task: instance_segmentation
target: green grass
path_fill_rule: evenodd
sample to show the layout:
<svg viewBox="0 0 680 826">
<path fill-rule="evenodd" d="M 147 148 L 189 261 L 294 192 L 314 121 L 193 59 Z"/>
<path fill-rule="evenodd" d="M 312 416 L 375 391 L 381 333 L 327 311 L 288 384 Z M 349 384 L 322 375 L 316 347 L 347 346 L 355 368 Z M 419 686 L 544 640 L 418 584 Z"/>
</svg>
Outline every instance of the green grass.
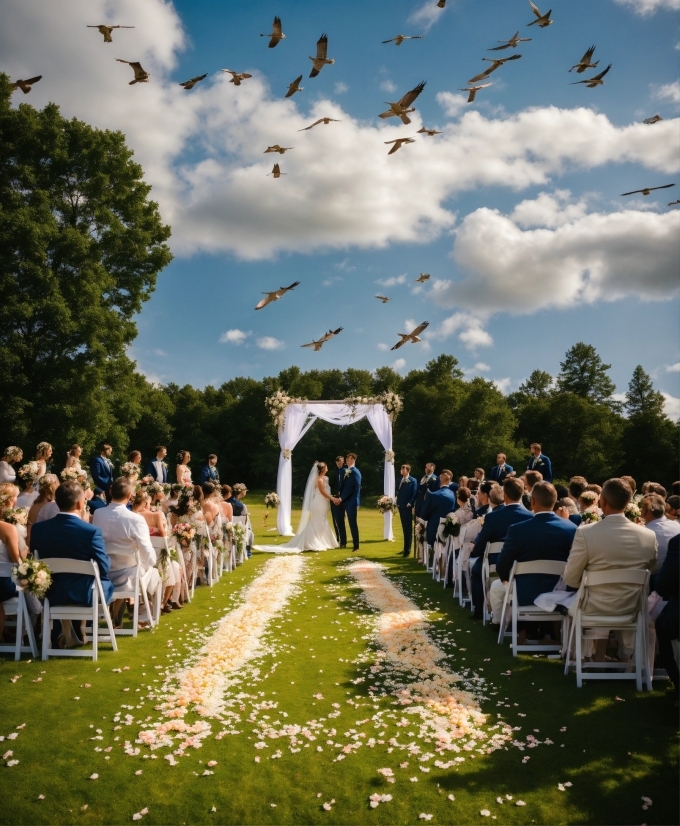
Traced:
<svg viewBox="0 0 680 826">
<path fill-rule="evenodd" d="M 498 646 L 491 631 L 474 622 L 414 560 L 396 556 L 401 544 L 382 542 L 382 516 L 366 509 L 360 513 L 363 557 L 385 563 L 392 579 L 432 615 L 431 635 L 447 652 L 450 669 L 471 668 L 490 682 L 483 711 L 522 729 L 516 736 L 547 737 L 555 742 L 522 752 L 513 747 L 468 759 L 456 769 L 418 772 L 417 762 L 385 746 L 363 747 L 340 763 L 331 761 L 337 750 L 326 745 L 326 735 L 294 755 L 283 738 L 264 751 L 254 750 L 253 724 L 247 721 L 253 700 L 245 697 L 239 735 L 211 738 L 172 768 L 159 754 L 159 759 L 126 756 L 119 744 L 137 737 L 138 724 L 113 731 L 113 718 L 123 704 L 144 706 L 128 711 L 138 720 L 159 718 L 145 688 L 169 664 L 182 661 L 182 651 L 197 649 L 200 630 L 229 610 L 240 589 L 258 575 L 269 556 L 259 553 L 212 589 L 199 588 L 191 605 L 164 619 L 158 631 L 120 640 L 117 655 L 104 648 L 98 661 L 56 660 L 13 663 L 7 656 L 0 661 L 1 735 L 25 723 L 16 740 L 2 742 L 3 750 L 12 749 L 20 764 L 3 770 L 1 823 L 126 823 L 145 806 L 150 810 L 141 823 L 417 823 L 420 812 L 433 814 L 432 823 L 484 823 L 479 810 L 487 808 L 499 823 L 677 824 L 677 713 L 669 689 L 637 695 L 633 683 L 590 683 L 578 691 L 573 677 L 563 677 L 561 663 L 528 656 L 513 659 L 507 647 Z M 261 658 L 259 681 L 245 668 L 241 690 L 280 702 L 271 719 L 287 711 L 287 722 L 304 723 L 327 715 L 338 702 L 342 715 L 323 724 L 337 728 L 336 743 L 361 718 L 392 710 L 390 698 L 368 699 L 366 685 L 351 683 L 365 668 L 352 662 L 367 650 L 361 620 L 367 615 L 342 567 L 349 553 L 339 550 L 309 556 L 301 589 L 271 626 L 271 650 Z M 392 794 L 394 799 L 371 811 L 367 798 L 375 791 Z M 256 529 L 262 528 L 264 510 L 251 495 L 249 505 Z M 394 768 L 397 782 L 388 785 L 376 771 L 385 765 Z M 218 761 L 212 776 L 200 777 L 209 759 Z M 271 543 L 274 533 L 259 532 L 258 541 Z M 648 812 L 642 810 L 642 795 L 654 800 Z M 514 800 L 499 806 L 495 799 L 508 793 Z M 336 799 L 331 812 L 322 810 L 322 802 Z M 574 784 L 563 793 L 556 786 L 568 781 Z M 409 759 L 409 770 L 398 769 L 403 759 Z M 528 804 L 521 809 L 513 804 L 519 797 Z M 267 759 L 278 747 L 281 759 Z M 380 738 L 370 724 L 362 729 Z M 108 755 L 93 749 L 113 747 Z"/>
</svg>

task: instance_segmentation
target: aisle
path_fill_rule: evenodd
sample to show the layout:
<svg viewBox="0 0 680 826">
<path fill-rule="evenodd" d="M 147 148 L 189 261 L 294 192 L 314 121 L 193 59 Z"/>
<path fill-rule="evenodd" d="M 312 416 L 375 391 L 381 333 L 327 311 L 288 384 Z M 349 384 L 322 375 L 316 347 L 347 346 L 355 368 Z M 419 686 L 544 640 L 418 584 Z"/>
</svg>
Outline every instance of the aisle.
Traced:
<svg viewBox="0 0 680 826">
<path fill-rule="evenodd" d="M 370 541 L 363 541 L 361 562 L 341 550 L 293 558 L 258 555 L 211 589 L 198 588 L 194 603 L 164 620 L 158 632 L 123 641 L 117 656 L 106 651 L 99 661 L 0 662 L 0 685 L 5 737 L 13 731 L 19 736 L 2 744 L 19 763 L 4 770 L 15 791 L 4 798 L 1 823 L 126 823 L 136 814 L 147 823 L 368 823 L 462 822 L 545 823 L 570 822 L 611 823 L 676 822 L 672 702 L 660 693 L 637 696 L 630 686 L 590 685 L 579 692 L 555 662 L 529 657 L 514 660 L 414 562 L 395 557 L 396 545 L 379 541 L 380 515 L 362 514 Z M 653 800 L 651 810 L 643 811 L 643 796 Z"/>
</svg>

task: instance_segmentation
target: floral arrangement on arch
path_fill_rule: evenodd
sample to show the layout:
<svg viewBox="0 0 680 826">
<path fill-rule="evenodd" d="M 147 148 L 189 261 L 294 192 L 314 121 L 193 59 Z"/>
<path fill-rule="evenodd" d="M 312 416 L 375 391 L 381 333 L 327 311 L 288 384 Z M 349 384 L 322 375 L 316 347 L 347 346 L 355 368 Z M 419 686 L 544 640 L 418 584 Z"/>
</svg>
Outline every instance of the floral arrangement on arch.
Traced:
<svg viewBox="0 0 680 826">
<path fill-rule="evenodd" d="M 44 563 L 30 556 L 25 560 L 12 566 L 12 577 L 19 586 L 25 589 L 34 596 L 39 599 L 44 598 L 52 582 L 52 575 L 48 566 Z"/>
<path fill-rule="evenodd" d="M 376 506 L 379 512 L 383 514 L 390 512 L 393 513 L 397 510 L 397 505 L 396 498 L 384 495 L 377 500 Z"/>
<path fill-rule="evenodd" d="M 304 401 L 303 399 L 290 397 L 282 390 L 278 390 L 274 393 L 265 399 L 265 405 L 278 431 L 282 431 L 285 423 L 285 414 L 287 406 L 294 403 L 300 403 Z"/>
<path fill-rule="evenodd" d="M 272 508 L 277 508 L 280 504 L 280 499 L 276 492 L 272 492 L 265 495 L 264 500 L 267 509 Z"/>
<path fill-rule="evenodd" d="M 395 421 L 399 413 L 403 408 L 403 401 L 399 395 L 391 391 L 386 391 L 376 396 L 350 396 L 344 399 L 344 404 L 352 410 L 352 415 L 356 414 L 356 410 L 359 405 L 372 405 L 381 404 L 384 408 L 391 422 Z"/>
</svg>

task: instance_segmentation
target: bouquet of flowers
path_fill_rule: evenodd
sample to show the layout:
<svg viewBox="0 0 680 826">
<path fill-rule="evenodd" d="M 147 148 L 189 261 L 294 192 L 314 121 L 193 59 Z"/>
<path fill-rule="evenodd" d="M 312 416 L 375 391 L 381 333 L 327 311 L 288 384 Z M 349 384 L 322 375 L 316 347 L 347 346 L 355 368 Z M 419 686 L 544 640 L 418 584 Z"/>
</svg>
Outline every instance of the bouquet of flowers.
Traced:
<svg viewBox="0 0 680 826">
<path fill-rule="evenodd" d="M 581 513 L 582 518 L 581 523 L 583 525 L 595 523 L 600 521 L 599 515 L 596 511 L 586 510 Z"/>
<path fill-rule="evenodd" d="M 639 507 L 634 502 L 630 502 L 624 510 L 624 514 L 628 520 L 632 522 L 637 523 L 641 516 L 641 512 Z"/>
<path fill-rule="evenodd" d="M 234 495 L 247 492 L 247 486 L 243 483 L 237 483 L 233 485 L 232 490 Z"/>
<path fill-rule="evenodd" d="M 26 526 L 28 518 L 28 510 L 25 508 L 7 508 L 2 513 L 1 519 L 5 522 L 16 525 Z"/>
<path fill-rule="evenodd" d="M 442 527 L 442 533 L 445 538 L 451 536 L 459 536 L 461 528 L 461 526 L 455 513 L 449 513 L 446 517 L 445 521 Z"/>
<path fill-rule="evenodd" d="M 235 542 L 237 554 L 240 555 L 245 551 L 246 535 L 246 529 L 244 525 L 240 523 L 234 523 L 232 526 L 233 541 Z"/>
<path fill-rule="evenodd" d="M 12 566 L 12 577 L 19 586 L 24 588 L 38 599 L 42 599 L 46 594 L 52 582 L 52 575 L 50 569 L 43 563 L 30 556 L 25 560 Z"/>
<path fill-rule="evenodd" d="M 72 467 L 70 468 L 64 468 L 60 473 L 60 477 L 62 481 L 78 482 L 85 490 L 90 487 L 87 473 L 83 470 Z"/>
<path fill-rule="evenodd" d="M 173 529 L 173 535 L 182 547 L 188 547 L 193 540 L 196 534 L 196 528 L 192 525 L 186 522 L 178 522 Z"/>
<path fill-rule="evenodd" d="M 390 512 L 394 513 L 397 509 L 397 503 L 395 498 L 384 495 L 377 500 L 376 506 L 379 512 L 383 514 Z"/>
<path fill-rule="evenodd" d="M 126 462 L 121 465 L 120 469 L 121 475 L 130 478 L 138 478 L 140 471 L 140 466 L 132 462 Z"/>
<path fill-rule="evenodd" d="M 272 492 L 267 494 L 264 498 L 264 502 L 267 508 L 275 508 L 279 506 L 280 500 L 276 492 Z"/>
<path fill-rule="evenodd" d="M 22 481 L 27 484 L 35 483 L 39 473 L 39 467 L 37 461 L 30 461 L 19 468 L 17 474 Z"/>
</svg>

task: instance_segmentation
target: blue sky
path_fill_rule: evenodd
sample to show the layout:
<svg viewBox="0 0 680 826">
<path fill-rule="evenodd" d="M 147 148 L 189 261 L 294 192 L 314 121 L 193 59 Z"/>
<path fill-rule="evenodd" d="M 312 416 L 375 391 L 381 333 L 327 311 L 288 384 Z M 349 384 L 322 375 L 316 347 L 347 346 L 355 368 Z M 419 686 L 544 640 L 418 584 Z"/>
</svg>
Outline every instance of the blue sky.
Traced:
<svg viewBox="0 0 680 826">
<path fill-rule="evenodd" d="M 157 381 L 214 385 L 238 375 L 269 376 L 294 363 L 303 369 L 395 366 L 402 371 L 420 367 L 440 352 L 454 353 L 464 368 L 511 391 L 536 367 L 556 374 L 566 349 L 579 339 L 593 344 L 608 363 L 619 393 L 624 391 L 635 364 L 642 364 L 669 398 L 669 413 L 680 415 L 677 218 L 665 204 L 680 197 L 678 166 L 678 0 L 553 0 L 550 28 L 527 27 L 533 16 L 527 0 L 449 0 L 444 12 L 414 0 L 251 3 L 149 0 L 143 11 L 133 2 L 65 0 L 58 9 L 28 9 L 18 0 L 10 0 L 1 15 L 20 39 L 0 34 L 5 70 L 15 77 L 38 63 L 46 77 L 28 99 L 36 106 L 55 99 L 66 114 L 126 132 L 173 230 L 174 261 L 159 277 L 156 291 L 138 318 L 139 334 L 131 353 L 145 373 Z M 490 75 L 493 85 L 468 106 L 458 90 L 483 67 L 489 48 L 517 31 L 533 39 L 516 50 L 522 57 Z M 379 120 L 376 115 L 423 79 L 427 81 L 411 126 Z M 600 70 L 613 63 L 603 88 L 568 85 L 585 76 L 566 71 L 594 43 Z M 92 94 L 72 70 L 73 50 L 50 30 L 64 25 L 107 94 Z M 431 322 L 426 343 L 388 352 L 408 323 Z M 322 31 L 329 35 L 329 55 L 337 61 L 311 80 L 309 58 Z M 111 58 L 142 59 L 152 76 L 149 85 L 127 87 L 129 68 L 113 63 Z M 135 30 L 115 32 L 113 48 L 82 24 L 105 21 L 137 26 Z M 300 280 L 300 286 L 277 303 L 254 313 L 261 292 Z M 286 39 L 271 51 L 259 33 L 269 31 L 274 14 L 282 16 Z M 339 325 L 345 331 L 316 354 L 299 346 Z M 622 200 L 620 192 L 675 181 L 679 188 Z M 387 159 L 383 140 L 415 135 L 417 142 Z M 325 112 L 343 121 L 299 134 L 296 130 Z M 255 76 L 234 90 L 220 68 L 251 72 Z M 289 83 L 302 72 L 304 91 L 282 106 L 280 101 Z M 206 71 L 210 77 L 190 93 L 175 84 Z M 380 42 L 399 33 L 426 35 L 397 47 Z M 282 157 L 260 154 L 269 143 L 296 147 Z M 445 132 L 432 138 L 415 134 L 421 123 Z M 422 270 L 433 275 L 430 284 L 417 290 L 413 281 Z M 278 180 L 265 176 L 275 160 L 288 175 Z M 644 127 L 639 121 L 659 112 L 664 122 Z M 393 298 L 386 306 L 376 301 L 375 292 Z"/>
</svg>

